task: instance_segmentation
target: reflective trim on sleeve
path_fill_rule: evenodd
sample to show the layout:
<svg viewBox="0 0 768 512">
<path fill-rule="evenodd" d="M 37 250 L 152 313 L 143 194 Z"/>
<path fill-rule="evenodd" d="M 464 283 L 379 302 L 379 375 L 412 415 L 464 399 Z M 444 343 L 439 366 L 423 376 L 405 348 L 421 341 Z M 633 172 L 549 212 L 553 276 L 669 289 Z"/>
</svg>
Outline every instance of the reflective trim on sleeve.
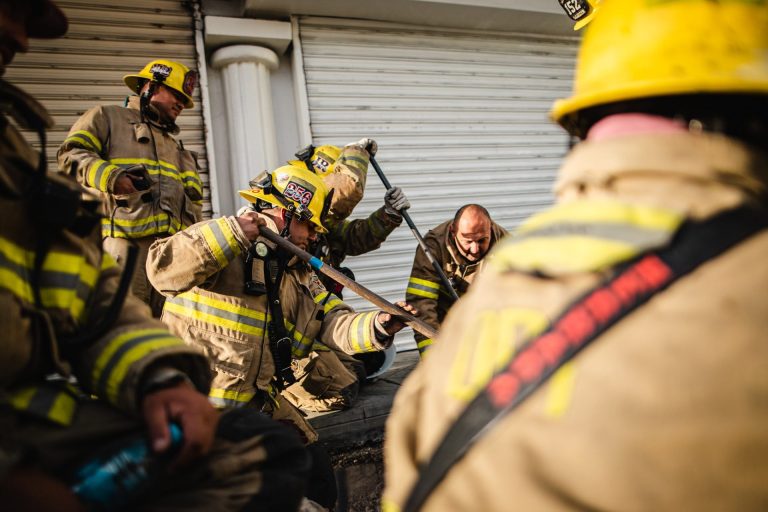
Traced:
<svg viewBox="0 0 768 512">
<path fill-rule="evenodd" d="M 194 291 L 190 291 L 166 299 L 164 310 L 170 313 L 180 317 L 193 319 L 208 324 L 213 325 L 251 336 L 263 337 L 266 317 L 264 313 L 260 311 L 229 303 L 201 295 Z"/>
<path fill-rule="evenodd" d="M 70 134 L 64 142 L 63 145 L 71 145 L 78 146 L 90 151 L 101 152 L 102 148 L 101 142 L 95 135 L 88 131 L 84 130 L 79 130 Z"/>
<path fill-rule="evenodd" d="M 339 162 L 349 166 L 355 169 L 363 170 L 363 171 L 367 170 L 369 163 L 367 159 L 361 157 L 344 154 L 343 153 L 339 160 Z"/>
<path fill-rule="evenodd" d="M 353 320 L 351 324 L 349 333 L 350 339 L 350 343 L 354 351 L 358 353 L 376 351 L 372 338 L 373 323 L 378 311 L 371 312 L 358 314 Z"/>
<path fill-rule="evenodd" d="M 118 169 L 118 167 L 103 160 L 99 159 L 94 161 L 92 165 L 88 169 L 84 176 L 86 185 L 87 185 L 103 192 L 108 192 L 107 187 L 108 178 L 111 173 Z"/>
<path fill-rule="evenodd" d="M 88 263 L 82 255 L 54 251 L 48 253 L 43 264 L 40 280 L 40 292 L 43 308 L 66 310 L 75 321 L 82 321 L 86 302 L 97 282 L 100 271 Z M 7 239 L 0 237 L 0 289 L 5 289 L 21 300 L 27 303 L 34 303 L 34 296 L 31 282 L 35 253 L 24 249 Z"/>
<path fill-rule="evenodd" d="M 110 340 L 97 358 L 92 372 L 93 386 L 95 391 L 106 398 L 112 403 L 117 404 L 120 389 L 131 366 L 155 351 L 175 346 L 185 346 L 179 338 L 173 336 L 167 331 L 163 329 L 141 329 L 122 333 Z"/>
<path fill-rule="evenodd" d="M 440 283 L 438 283 L 414 277 L 410 277 L 406 291 L 406 295 L 413 295 L 430 299 L 438 299 L 440 286 Z"/>
<path fill-rule="evenodd" d="M 232 408 L 243 407 L 254 398 L 255 394 L 252 392 L 248 393 L 235 391 L 222 388 L 212 388 L 209 393 L 209 400 L 216 408 Z"/>
<path fill-rule="evenodd" d="M 118 218 L 108 219 L 102 219 L 102 237 L 127 238 L 140 238 L 158 234 L 173 234 L 181 230 L 184 226 L 177 220 L 171 218 L 165 211 L 158 214 L 138 219 L 122 219 Z"/>
<path fill-rule="evenodd" d="M 200 231 L 213 255 L 216 259 L 220 268 L 225 267 L 241 253 L 240 247 L 234 233 L 225 218 L 221 218 L 209 222 L 200 227 Z"/>
</svg>

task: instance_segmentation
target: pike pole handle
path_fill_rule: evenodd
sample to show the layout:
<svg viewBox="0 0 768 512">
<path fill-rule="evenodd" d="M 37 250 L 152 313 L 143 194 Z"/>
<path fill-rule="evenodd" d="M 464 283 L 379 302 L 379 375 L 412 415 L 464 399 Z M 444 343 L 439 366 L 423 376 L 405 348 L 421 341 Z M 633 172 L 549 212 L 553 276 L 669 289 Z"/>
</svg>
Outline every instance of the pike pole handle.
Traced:
<svg viewBox="0 0 768 512">
<path fill-rule="evenodd" d="M 454 300 L 456 302 L 459 298 L 455 290 L 450 281 L 426 245 L 417 227 L 406 210 L 399 210 L 401 214 L 410 228 L 420 247 L 427 257 L 446 289 Z M 369 160 L 386 189 L 389 190 L 392 186 L 384 174 L 374 157 L 372 155 Z"/>
<path fill-rule="evenodd" d="M 432 327 L 368 289 L 364 287 L 329 265 L 325 265 L 322 261 L 283 238 L 276 233 L 263 226 L 259 226 L 260 236 L 272 242 L 281 248 L 295 255 L 315 269 L 348 288 L 360 296 L 392 315 L 404 319 L 405 324 L 427 337 L 432 338 L 436 337 L 437 333 Z"/>
</svg>

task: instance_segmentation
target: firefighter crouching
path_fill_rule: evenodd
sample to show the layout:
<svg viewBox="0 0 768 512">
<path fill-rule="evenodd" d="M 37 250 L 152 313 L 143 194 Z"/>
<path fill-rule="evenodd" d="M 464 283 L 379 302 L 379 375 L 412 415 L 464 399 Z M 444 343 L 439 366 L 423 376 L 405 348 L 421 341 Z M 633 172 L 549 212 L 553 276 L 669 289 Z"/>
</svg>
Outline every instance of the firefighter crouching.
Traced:
<svg viewBox="0 0 768 512">
<path fill-rule="evenodd" d="M 201 220 L 203 192 L 195 153 L 184 148 L 181 142 L 174 138 L 180 131 L 176 121 L 183 110 L 194 107 L 192 96 L 197 80 L 197 73 L 181 63 L 163 59 L 150 61 L 139 73 L 126 75 L 123 81 L 134 94 L 128 98 L 126 107 L 111 105 L 96 106 L 85 113 L 75 122 L 58 152 L 58 162 L 61 171 L 77 178 L 79 182 L 102 199 L 104 218 L 101 222 L 105 248 L 122 266 L 129 247 L 134 243 L 139 249 L 139 260 L 132 284 L 132 292 L 151 307 L 156 318 L 161 315 L 163 298 L 149 285 L 144 268 L 148 248 L 154 240 L 173 234 Z"/>
<path fill-rule="evenodd" d="M 507 234 L 506 230 L 493 221 L 485 208 L 476 204 L 467 204 L 458 209 L 453 219 L 442 223 L 428 232 L 424 238 L 425 244 L 451 283 L 458 296 L 463 296 L 486 263 L 485 257 L 501 238 Z M 418 311 L 421 319 L 437 331 L 455 301 L 449 293 L 425 252 L 417 246 L 406 292 L 406 301 Z M 415 331 L 414 336 L 420 356 L 423 357 L 434 341 Z"/>
<path fill-rule="evenodd" d="M 46 175 L 45 148 L 35 152 L 10 122 L 39 133 L 41 142 L 52 121 L 43 106 L 22 91 L 0 79 L 0 192 L 0 274 L 0 326 L 3 332 L 0 354 L 0 505 L 5 510 L 72 511 L 95 507 L 118 511 L 122 505 L 143 510 L 295 510 L 303 494 L 309 459 L 296 434 L 261 414 L 243 411 L 219 415 L 206 398 L 211 373 L 206 359 L 149 316 L 147 308 L 127 292 L 129 283 L 113 259 L 102 251 L 98 201 L 81 199 L 85 190 L 72 180 L 59 174 Z M 150 481 L 136 494 L 121 494 L 122 503 L 91 501 L 105 497 L 84 492 L 77 469 L 111 456 L 111 446 L 147 439 L 152 451 L 161 454 L 170 451 L 170 421 L 181 427 L 181 450 L 165 457 Z M 67 19 L 52 2 L 0 1 L 0 46 L 3 71 L 16 51 L 27 51 L 27 37 L 55 38 L 66 32 Z M 90 490 L 128 489 L 131 474 Z"/>
<path fill-rule="evenodd" d="M 552 116 L 582 141 L 575 146 L 559 171 L 556 206 L 530 219 L 494 251 L 492 262 L 444 322 L 438 342 L 401 388 L 388 421 L 385 446 L 385 511 L 628 510 L 765 510 L 768 499 L 768 394 L 766 333 L 768 329 L 768 233 L 765 228 L 768 189 L 768 2 L 606 0 L 601 2 L 582 39 L 573 97 L 555 104 Z"/>
<path fill-rule="evenodd" d="M 308 444 L 317 441 L 317 434 L 299 411 L 284 398 L 280 391 L 293 382 L 291 359 L 305 357 L 312 349 L 314 339 L 348 354 L 386 349 L 392 343 L 394 334 L 404 326 L 401 322 L 380 311 L 357 313 L 336 297 L 327 300 L 328 293 L 309 266 L 271 246 L 269 242 L 258 237 L 260 228 L 266 227 L 280 234 L 305 251 L 318 232 L 326 231 L 321 222 L 329 202 L 326 187 L 318 176 L 302 167 L 287 165 L 270 172 L 265 172 L 250 182 L 251 189 L 240 191 L 241 196 L 253 204 L 253 211 L 199 223 L 173 236 L 156 241 L 150 248 L 147 269 L 152 284 L 166 296 L 163 319 L 170 329 L 191 345 L 200 347 L 209 357 L 215 375 L 209 399 L 219 407 L 246 407 L 266 412 L 276 419 L 294 425 Z M 332 506 L 332 502 L 308 494 L 323 506 Z"/>
</svg>

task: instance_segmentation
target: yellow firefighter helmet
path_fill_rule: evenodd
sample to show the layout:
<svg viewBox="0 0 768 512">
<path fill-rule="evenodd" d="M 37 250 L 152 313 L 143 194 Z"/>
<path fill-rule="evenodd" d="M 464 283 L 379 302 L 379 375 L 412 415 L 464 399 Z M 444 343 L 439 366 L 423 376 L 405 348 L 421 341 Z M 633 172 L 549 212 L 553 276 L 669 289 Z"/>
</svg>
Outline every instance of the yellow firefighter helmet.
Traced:
<svg viewBox="0 0 768 512">
<path fill-rule="evenodd" d="M 192 108 L 194 105 L 192 95 L 197 84 L 198 78 L 197 72 L 178 62 L 162 59 L 158 59 L 150 62 L 137 74 L 130 74 L 123 77 L 124 82 L 134 93 L 138 93 L 139 90 L 147 80 L 163 84 L 181 94 L 185 100 L 184 108 Z"/>
<path fill-rule="evenodd" d="M 586 29 L 579 53 L 573 95 L 569 98 L 555 102 L 550 116 L 574 135 L 583 136 L 584 123 L 578 119 L 585 110 L 618 102 L 661 96 L 699 94 L 768 94 L 768 2 L 741 0 L 718 2 L 706 0 L 669 1 L 651 0 L 610 0 L 601 4 L 599 11 Z"/>
<path fill-rule="evenodd" d="M 331 145 L 323 145 L 313 149 L 309 160 L 314 170 L 319 176 L 324 177 L 334 172 L 335 165 L 341 154 L 341 148 Z M 306 163 L 298 160 L 292 160 L 288 164 L 300 166 L 306 166 Z"/>
<path fill-rule="evenodd" d="M 288 210 L 303 220 L 309 220 L 315 225 L 318 232 L 324 233 L 328 230 L 323 226 L 322 221 L 328 209 L 332 196 L 323 182 L 317 175 L 305 168 L 303 162 L 298 165 L 289 164 L 278 168 L 271 172 L 265 171 L 249 182 L 250 189 L 239 191 L 240 196 L 252 203 L 263 201 L 273 206 Z"/>
</svg>

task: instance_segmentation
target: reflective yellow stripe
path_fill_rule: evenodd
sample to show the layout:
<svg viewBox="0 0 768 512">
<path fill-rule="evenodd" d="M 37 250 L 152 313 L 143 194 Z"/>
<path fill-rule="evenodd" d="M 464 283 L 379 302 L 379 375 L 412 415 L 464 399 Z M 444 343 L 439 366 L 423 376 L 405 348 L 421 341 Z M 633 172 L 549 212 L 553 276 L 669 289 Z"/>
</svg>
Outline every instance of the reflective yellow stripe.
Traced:
<svg viewBox="0 0 768 512">
<path fill-rule="evenodd" d="M 95 362 L 92 375 L 94 388 L 113 403 L 117 402 L 120 388 L 131 365 L 145 357 L 152 352 L 169 347 L 183 345 L 183 342 L 163 329 L 143 329 L 123 333 L 110 340 Z"/>
<path fill-rule="evenodd" d="M 102 219 L 102 236 L 106 237 L 123 238 L 139 238 L 157 234 L 173 234 L 182 229 L 181 223 L 177 220 L 170 217 L 167 213 L 164 212 L 156 215 L 137 219 Z"/>
<path fill-rule="evenodd" d="M 113 171 L 118 170 L 116 166 L 110 164 L 104 160 L 98 159 L 89 167 L 85 177 L 86 185 L 104 192 L 108 192 L 107 187 L 107 183 L 110 175 Z"/>
<path fill-rule="evenodd" d="M 549 210 L 537 214 L 528 219 L 520 227 L 516 233 L 520 235 L 537 230 L 549 225 L 562 222 L 577 223 L 617 223 L 626 224 L 664 231 L 671 231 L 677 229 L 682 220 L 682 215 L 678 212 L 645 206 L 628 204 L 614 201 L 574 201 L 569 203 L 563 203 Z"/>
<path fill-rule="evenodd" d="M 9 403 L 15 409 L 27 412 L 65 426 L 71 424 L 76 408 L 77 402 L 76 398 L 66 391 L 56 386 L 50 385 L 29 386 L 9 391 Z"/>
<path fill-rule="evenodd" d="M 42 305 L 47 308 L 65 309 L 74 320 L 81 320 L 85 307 L 85 302 L 97 282 L 100 272 L 93 266 L 87 263 L 83 255 L 50 251 L 44 261 L 40 278 L 40 290 Z M 31 278 L 34 265 L 34 252 L 22 248 L 7 239 L 0 237 L 0 288 L 4 288 L 23 301 L 30 303 L 35 302 L 31 284 Z"/>
<path fill-rule="evenodd" d="M 354 351 L 359 353 L 362 352 L 368 352 L 376 350 L 373 344 L 371 336 L 372 327 L 375 317 L 378 313 L 377 311 L 359 314 L 354 318 L 351 324 L 349 333 L 350 337 L 350 342 Z"/>
<path fill-rule="evenodd" d="M 344 305 L 344 302 L 334 295 L 324 304 L 324 313 L 328 314 L 331 310 L 340 305 Z M 323 302 L 330 293 L 331 292 L 322 292 L 314 297 L 314 301 L 318 304 L 323 304 Z"/>
<path fill-rule="evenodd" d="M 212 388 L 209 393 L 209 401 L 218 408 L 231 407 L 239 407 L 244 405 L 251 401 L 255 395 L 255 393 L 248 393 L 229 390 L 221 388 Z"/>
<path fill-rule="evenodd" d="M 575 378 L 576 372 L 574 362 L 568 362 L 560 367 L 547 382 L 546 414 L 553 418 L 558 418 L 563 416 L 567 410 L 570 404 L 575 384 Z"/>
<path fill-rule="evenodd" d="M 392 501 L 386 498 L 383 498 L 381 502 L 382 510 L 382 512 L 400 512 L 401 509 Z"/>
<path fill-rule="evenodd" d="M 514 270 L 549 274 L 597 271 L 630 259 L 648 250 L 666 245 L 682 223 L 684 219 L 681 213 L 643 206 L 619 203 L 611 201 L 597 202 L 577 201 L 556 206 L 548 211 L 536 215 L 524 224 L 513 237 L 506 239 L 494 252 L 490 264 L 499 271 Z"/>
<path fill-rule="evenodd" d="M 200 227 L 200 231 L 212 253 L 216 259 L 221 269 L 241 253 L 240 247 L 234 233 L 225 218 L 221 218 L 210 222 Z"/>
<path fill-rule="evenodd" d="M 92 149 L 97 152 L 101 152 L 102 148 L 101 142 L 95 135 L 88 131 L 84 130 L 79 130 L 70 134 L 63 144 L 74 144 L 84 146 L 88 149 Z M 80 142 L 83 144 L 76 144 Z"/>
<path fill-rule="evenodd" d="M 439 295 L 438 292 L 440 288 L 440 283 L 438 283 L 414 277 L 409 278 L 409 284 L 406 290 L 406 294 L 413 295 L 430 299 L 437 299 Z"/>
<path fill-rule="evenodd" d="M 151 176 L 157 176 L 159 175 L 171 178 L 195 189 L 202 194 L 202 183 L 196 170 L 188 170 L 180 171 L 177 166 L 169 162 L 162 160 L 159 161 L 145 158 L 115 158 L 110 160 L 110 163 L 121 166 L 143 165 L 147 171 Z"/>
<path fill-rule="evenodd" d="M 417 342 L 417 347 L 421 355 L 421 353 L 422 353 L 429 347 L 433 344 L 433 340 L 430 338 L 426 338 L 422 340 Z"/>
<path fill-rule="evenodd" d="M 263 337 L 266 318 L 265 314 L 260 311 L 254 310 L 200 295 L 193 291 L 180 294 L 175 297 L 167 299 L 164 307 L 166 311 L 180 316 L 194 319 L 209 324 L 221 327 L 245 334 L 259 337 Z"/>
<path fill-rule="evenodd" d="M 415 285 L 419 285 L 425 287 L 429 289 L 439 290 L 440 286 L 440 283 L 427 280 L 414 277 L 409 278 L 409 283 Z"/>
<path fill-rule="evenodd" d="M 75 412 L 77 403 L 75 398 L 67 393 L 62 391 L 58 394 L 52 407 L 49 412 L 48 417 L 52 420 L 63 425 L 69 425 L 71 422 Z"/>
</svg>

